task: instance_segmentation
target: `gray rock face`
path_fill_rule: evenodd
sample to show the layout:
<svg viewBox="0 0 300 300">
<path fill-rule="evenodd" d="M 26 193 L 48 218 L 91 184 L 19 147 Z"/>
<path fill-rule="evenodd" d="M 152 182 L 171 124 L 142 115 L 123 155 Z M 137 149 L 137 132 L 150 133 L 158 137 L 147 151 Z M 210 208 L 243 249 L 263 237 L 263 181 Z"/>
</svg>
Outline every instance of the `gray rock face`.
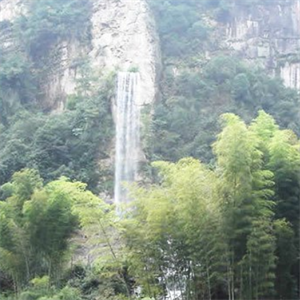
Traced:
<svg viewBox="0 0 300 300">
<path fill-rule="evenodd" d="M 145 0 L 92 0 L 93 5 L 91 37 L 91 45 L 82 45 L 76 41 L 63 42 L 53 48 L 54 61 L 42 85 L 45 107 L 54 112 L 59 112 L 64 109 L 66 96 L 75 93 L 77 72 L 74 62 L 81 54 L 89 57 L 94 71 L 100 71 L 104 69 L 126 71 L 134 69 L 140 72 L 143 95 L 141 105 L 153 102 L 157 91 L 157 79 L 160 68 L 160 62 L 159 41 L 156 33 L 154 21 Z M 232 19 L 224 25 L 219 24 L 225 35 L 225 46 L 234 50 L 243 57 L 260 65 L 268 70 L 272 75 L 279 74 L 287 86 L 300 89 L 300 0 L 275 0 L 265 2 L 259 5 L 255 4 L 249 6 L 243 5 L 243 1 L 238 1 L 231 12 Z M 24 12 L 24 0 L 1 0 L 0 5 L 0 24 L 8 21 L 12 22 L 17 16 Z M 8 26 L 5 30 L 0 28 L 0 41 L 2 48 L 10 49 L 14 43 Z"/>
<path fill-rule="evenodd" d="M 150 15 L 150 12 L 145 0 L 107 0 L 109 1 L 94 0 L 94 11 L 92 19 L 92 49 L 89 54 L 94 68 L 104 68 L 115 69 L 126 72 L 135 69 L 140 73 L 141 79 L 141 88 L 143 96 L 141 105 L 152 103 L 155 97 L 157 76 L 160 64 L 159 43 L 156 33 L 154 22 Z"/>
<path fill-rule="evenodd" d="M 88 55 L 94 71 L 99 72 L 103 70 L 128 71 L 133 69 L 139 72 L 141 77 L 141 88 L 143 95 L 140 105 L 149 104 L 153 103 L 155 99 L 157 90 L 157 76 L 160 66 L 159 41 L 156 35 L 155 25 L 145 0 L 93 0 L 93 12 L 91 21 L 92 25 L 91 33 L 91 44 L 88 48 L 72 42 L 61 45 L 60 73 L 54 74 L 45 88 L 49 97 L 53 99 L 58 95 L 62 95 L 58 98 L 63 99 L 62 94 L 69 95 L 75 92 L 76 86 L 75 82 L 77 73 L 75 68 L 70 67 L 80 52 Z M 57 110 L 62 110 L 65 103 L 60 103 Z"/>
<path fill-rule="evenodd" d="M 93 10 L 91 21 L 92 25 L 91 34 L 91 41 L 90 45 L 83 45 L 76 41 L 63 42 L 57 45 L 50 51 L 52 62 L 42 84 L 44 107 L 54 112 L 59 112 L 64 109 L 66 97 L 75 92 L 77 72 L 74 62 L 79 56 L 89 56 L 94 71 L 99 72 L 103 70 L 109 71 L 114 70 L 127 71 L 131 69 L 138 70 L 141 76 L 141 86 L 143 93 L 143 97 L 141 105 L 151 103 L 155 100 L 157 85 L 157 76 L 160 64 L 159 45 L 159 41 L 156 35 L 155 25 L 145 0 L 92 0 Z M 24 12 L 23 0 L 2 0 L 0 3 L 0 22 L 7 21 L 13 22 L 16 17 Z M 7 36 L 0 40 L 2 48 L 9 49 L 13 41 Z"/>
<path fill-rule="evenodd" d="M 270 74 L 279 74 L 282 78 L 286 86 L 300 89 L 300 58 L 299 54 L 300 44 L 300 0 L 275 0 L 269 3 L 267 2 L 260 5 L 243 6 L 242 1 L 233 8 L 232 15 L 232 20 L 226 24 L 226 45 L 238 52 L 239 54 L 247 59 L 252 60 L 269 70 Z"/>
<path fill-rule="evenodd" d="M 11 23 L 17 16 L 21 14 L 24 9 L 21 0 L 3 0 L 1 1 L 0 2 L 0 43 L 2 51 L 14 51 L 15 46 L 15 41 L 13 38 L 12 27 L 12 23 Z"/>
</svg>

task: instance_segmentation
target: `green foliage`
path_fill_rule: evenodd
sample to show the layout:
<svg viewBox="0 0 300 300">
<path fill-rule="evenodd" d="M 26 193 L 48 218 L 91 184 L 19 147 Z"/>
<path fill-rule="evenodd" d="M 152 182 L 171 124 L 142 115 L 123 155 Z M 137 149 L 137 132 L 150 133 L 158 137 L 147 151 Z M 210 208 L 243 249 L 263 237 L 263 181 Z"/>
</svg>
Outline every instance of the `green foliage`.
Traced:
<svg viewBox="0 0 300 300">
<path fill-rule="evenodd" d="M 155 167 L 159 168 L 162 179 L 162 185 L 153 185 L 150 189 L 134 188 L 132 192 L 133 197 L 138 200 L 132 204 L 134 208 L 125 224 L 125 236 L 130 253 L 131 271 L 134 275 L 138 284 L 142 284 L 145 295 L 154 297 L 159 293 L 163 293 L 164 287 L 168 287 L 170 294 L 177 290 L 188 293 L 187 297 L 208 297 L 212 289 L 218 285 L 219 279 L 220 266 L 217 257 L 223 257 L 223 240 L 220 232 L 218 199 L 216 195 L 216 179 L 213 173 L 195 159 L 183 159 L 176 164 L 161 162 L 155 163 Z M 202 285 L 202 290 L 197 289 L 198 285 Z M 156 277 L 160 277 L 159 283 Z"/>
<path fill-rule="evenodd" d="M 90 188 L 99 190 L 104 187 L 97 187 L 100 176 L 109 180 L 111 175 L 108 169 L 99 170 L 98 160 L 108 158 L 107 147 L 113 133 L 109 99 L 112 88 L 112 81 L 108 78 L 101 81 L 94 81 L 89 77 L 80 83 L 78 92 L 73 98 L 73 105 L 70 110 L 66 110 L 63 114 L 50 116 L 26 112 L 18 114 L 14 120 L 12 126 L 0 132 L 1 139 L 0 140 L 0 164 L 1 168 L 0 183 L 2 184 L 8 181 L 14 172 L 26 167 L 33 167 L 38 169 L 43 178 L 47 181 L 52 180 L 62 175 L 88 183 Z M 89 87 L 85 86 L 85 82 L 90 82 L 90 84 L 97 85 L 97 90 L 93 86 Z"/>
<path fill-rule="evenodd" d="M 297 297 L 296 288 L 295 290 L 296 283 L 295 278 L 297 278 L 294 269 L 297 264 L 297 244 L 295 240 L 295 235 L 297 232 L 286 220 L 280 219 L 275 221 L 274 225 L 274 229 L 277 241 L 276 246 L 277 246 L 276 253 L 278 260 L 276 264 L 276 282 L 275 286 L 276 292 L 278 299 L 284 298 L 289 299 L 296 299 Z"/>
<path fill-rule="evenodd" d="M 81 293 L 88 293 L 83 286 L 77 285 L 69 279 L 65 284 L 71 283 L 60 290 L 57 290 L 59 279 L 61 279 L 65 260 L 69 251 L 70 239 L 78 225 L 78 221 L 87 229 L 90 225 L 92 230 L 99 229 L 104 235 L 106 228 L 110 228 L 112 217 L 107 212 L 109 208 L 103 201 L 86 189 L 86 184 L 79 182 L 72 182 L 64 178 L 43 185 L 41 179 L 36 171 L 27 169 L 14 174 L 13 180 L 6 189 L 10 189 L 10 196 L 0 203 L 0 237 L 0 269 L 12 277 L 17 292 L 22 288 L 28 286 L 21 294 L 19 299 L 71 299 L 81 299 Z M 99 231 L 93 231 L 94 236 L 99 238 Z M 93 223 L 102 224 L 100 228 L 95 227 Z M 107 243 L 108 234 L 103 241 Z"/>
<path fill-rule="evenodd" d="M 0 83 L 4 88 L 8 88 L 8 87 L 12 89 L 16 88 L 21 89 L 22 87 L 24 92 L 26 90 L 26 80 L 29 81 L 28 75 L 30 74 L 29 67 L 27 63 L 26 58 L 19 53 L 9 53 L 6 57 L 1 56 L 0 79 Z M 22 86 L 23 83 L 25 86 Z"/>
<path fill-rule="evenodd" d="M 189 299 L 278 299 L 297 296 L 296 284 L 297 274 L 298 220 L 291 212 L 299 208 L 294 199 L 299 197 L 299 189 L 295 187 L 300 169 L 299 141 L 291 131 L 280 130 L 273 118 L 261 110 L 258 116 L 248 127 L 237 115 L 227 113 L 222 116 L 222 129 L 213 146 L 216 157 L 216 167 L 210 167 L 193 158 L 185 158 L 176 163 L 159 161 L 152 164 L 158 171 L 158 181 L 146 187 L 131 186 L 131 198 L 135 200 L 128 207 L 118 208 L 119 217 L 115 215 L 114 207 L 105 203 L 91 192 L 86 190 L 87 185 L 80 182 L 72 182 L 64 178 L 44 184 L 36 170 L 25 170 L 14 174 L 12 181 L 2 186 L 2 197 L 4 201 L 0 202 L 0 269 L 11 278 L 20 293 L 20 299 L 52 300 L 63 299 L 93 299 L 97 296 L 113 300 L 130 298 L 135 287 L 142 287 L 141 297 L 159 298 L 171 293 L 177 293 Z M 63 276 L 64 261 L 70 245 L 69 238 L 79 224 L 90 246 L 89 254 L 95 258 L 92 268 L 75 267 Z"/>
<path fill-rule="evenodd" d="M 273 233 L 269 231 L 271 224 L 270 218 L 274 216 L 274 202 L 271 200 L 274 193 L 271 189 L 274 185 L 273 179 L 274 175 L 270 170 L 264 169 L 266 167 L 263 162 L 263 153 L 259 148 L 259 142 L 257 138 L 237 116 L 230 114 L 223 115 L 224 127 L 214 146 L 214 150 L 217 156 L 217 166 L 219 169 L 219 175 L 222 179 L 219 188 L 221 197 L 224 199 L 223 209 L 225 218 L 223 227 L 228 237 L 228 243 L 230 254 L 230 267 L 236 275 L 230 279 L 231 289 L 231 297 L 233 297 L 235 287 L 239 285 L 240 298 L 257 298 L 272 295 L 274 283 L 275 255 L 275 238 Z M 268 262 L 264 271 L 261 265 L 260 257 L 264 257 L 263 260 Z M 245 272 L 244 267 L 247 270 L 252 269 L 251 274 L 247 274 L 246 279 L 243 278 Z M 261 239 L 261 248 L 257 245 Z M 266 245 L 262 245 L 262 240 L 266 241 Z M 255 295 L 251 293 L 255 290 Z M 255 124 L 259 123 L 256 119 Z M 254 275 L 255 271 L 259 273 Z M 252 277 L 256 277 L 255 281 Z"/>
<path fill-rule="evenodd" d="M 203 40 L 207 39 L 209 31 L 209 27 L 203 19 L 202 21 L 198 12 L 202 5 L 195 0 L 187 1 L 169 0 L 163 1 L 149 0 L 149 4 L 153 8 L 162 42 L 162 46 L 163 54 L 167 57 L 182 57 L 196 52 L 201 48 Z"/>
<path fill-rule="evenodd" d="M 214 58 L 205 65 L 200 72 L 185 68 L 176 74 L 172 69 L 168 69 L 168 77 L 164 80 L 162 102 L 156 105 L 154 115 L 149 145 L 152 145 L 147 149 L 149 158 L 153 160 L 160 159 L 175 161 L 186 156 L 192 156 L 206 161 L 213 159 L 209 145 L 213 142 L 215 134 L 219 130 L 218 121 L 219 115 L 225 112 L 232 112 L 239 115 L 249 122 L 261 108 L 268 113 L 272 114 L 281 126 L 289 128 L 299 134 L 300 124 L 297 116 L 298 110 L 294 108 L 299 106 L 298 95 L 296 91 L 286 88 L 279 79 L 270 79 L 262 70 L 250 68 L 232 57 L 220 56 Z"/>
<path fill-rule="evenodd" d="M 0 246 L 0 268 L 8 273 L 14 280 L 17 289 L 36 275 L 51 274 L 53 277 L 60 270 L 68 245 L 68 240 L 75 228 L 76 224 L 76 217 L 72 215 L 71 208 L 73 199 L 69 195 L 65 194 L 53 184 L 43 187 L 42 181 L 37 172 L 33 170 L 26 169 L 14 174 L 11 184 L 11 195 L 1 203 L 0 212 L 1 219 L 0 230 L 1 235 Z"/>
<path fill-rule="evenodd" d="M 81 59 L 73 63 L 83 65 L 76 93 L 68 98 L 65 111 L 59 115 L 49 115 L 39 112 L 44 107 L 41 89 L 54 56 L 59 55 L 55 48 L 62 42 L 76 40 L 87 45 L 89 37 L 91 1 L 67 0 L 26 1 L 28 12 L 14 23 L 0 22 L 0 33 L 9 31 L 15 39 L 16 51 L 0 50 L 0 172 L 1 193 L 0 210 L 0 282 L 7 290 L 13 283 L 20 300 L 123 299 L 130 298 L 134 287 L 143 287 L 141 297 L 164 298 L 167 289 L 172 292 L 179 291 L 184 299 L 291 299 L 299 297 L 296 285 L 299 278 L 299 227 L 300 159 L 298 138 L 289 130 L 281 130 L 272 117 L 262 111 L 250 126 L 246 125 L 261 108 L 272 114 L 280 126 L 300 132 L 298 93 L 284 87 L 281 81 L 269 78 L 263 71 L 245 65 L 234 57 L 215 54 L 219 47 L 218 36 L 212 27 L 213 19 L 223 22 L 230 22 L 232 9 L 236 5 L 248 7 L 260 4 L 257 0 L 234 1 L 216 0 L 148 0 L 155 14 L 161 40 L 164 63 L 161 91 L 163 100 L 155 105 L 152 125 L 147 118 L 150 133 L 146 133 L 147 153 L 151 160 L 163 159 L 179 163 L 157 162 L 153 164 L 159 171 L 160 182 L 146 187 L 132 187 L 132 196 L 135 200 L 129 209 L 125 209 L 120 223 L 115 217 L 114 209 L 86 189 L 91 189 L 96 192 L 109 189 L 112 178 L 111 170 L 98 165 L 100 160 L 109 158 L 108 147 L 113 134 L 110 101 L 114 89 L 113 74 L 100 82 Z M 91 255 L 96 257 L 92 271 L 88 267 L 78 275 L 61 281 L 72 234 L 79 224 L 92 248 Z M 214 138 L 219 129 L 217 120 L 223 112 L 237 113 L 246 121 L 228 113 L 223 116 L 221 124 L 222 132 Z M 64 178 L 50 182 L 62 175 L 88 183 L 72 182 Z M 192 158 L 181 159 L 188 155 L 212 164 L 207 166 Z M 214 158 L 208 146 L 214 142 Z M 19 171 L 27 166 L 35 169 Z M 213 59 L 207 59 L 207 49 Z M 134 66 L 129 69 L 134 72 L 139 68 Z"/>
<path fill-rule="evenodd" d="M 96 188 L 100 175 L 97 169 L 97 160 L 106 156 L 104 149 L 110 136 L 111 120 L 109 112 L 110 108 L 106 97 L 110 87 L 98 84 L 99 89 L 91 91 L 91 87 L 85 90 L 85 94 L 80 91 L 75 95 L 76 101 L 71 110 L 59 116 L 47 116 L 38 111 L 45 108 L 41 87 L 46 79 L 45 72 L 51 65 L 51 52 L 57 44 L 70 39 L 85 42 L 89 33 L 90 11 L 90 1 L 69 0 L 65 1 L 52 0 L 42 1 L 30 0 L 25 3 L 28 13 L 17 18 L 15 22 L 1 27 L 10 29 L 16 45 L 12 52 L 0 47 L 0 123 L 5 126 L 0 131 L 1 138 L 0 163 L 1 169 L 0 184 L 7 182 L 13 173 L 25 167 L 33 167 L 39 170 L 47 182 L 63 174 L 89 183 L 92 188 Z M 92 80 L 90 73 L 88 78 L 82 75 L 82 81 Z M 102 176 L 110 176 L 104 170 Z"/>
<path fill-rule="evenodd" d="M 16 25 L 22 44 L 30 54 L 34 58 L 44 55 L 44 51 L 48 52 L 53 44 L 60 40 L 78 39 L 82 39 L 87 36 L 89 27 L 90 17 L 90 4 L 89 0 L 84 2 L 76 0 L 67 0 L 62 2 L 58 0 L 48 0 L 44 1 L 30 0 L 28 3 L 28 9 L 29 13 L 19 18 Z"/>
<path fill-rule="evenodd" d="M 214 27 L 215 19 L 222 22 L 230 22 L 235 6 L 239 11 L 260 5 L 270 5 L 269 1 L 262 3 L 255 0 L 244 1 L 226 0 L 212 0 L 194 1 L 172 0 L 162 1 L 148 0 L 155 16 L 162 46 L 163 62 L 163 68 L 161 86 L 161 101 L 156 104 L 153 119 L 153 124 L 147 153 L 150 160 L 165 160 L 176 161 L 187 156 L 195 157 L 207 162 L 211 161 L 212 155 L 209 145 L 214 141 L 214 137 L 219 129 L 217 120 L 222 113 L 231 112 L 239 115 L 247 122 L 254 118 L 256 113 L 262 109 L 274 116 L 279 125 L 291 129 L 299 134 L 300 127 L 298 115 L 299 99 L 296 91 L 286 88 L 278 78 L 271 78 L 263 71 L 252 66 L 245 65 L 239 57 L 223 55 L 233 52 L 221 43 L 219 30 Z"/>
<path fill-rule="evenodd" d="M 90 13 L 91 9 L 89 0 L 84 2 L 76 0 L 69 0 L 65 1 L 53 0 L 40 1 L 34 0 L 29 0 L 25 3 L 28 14 L 18 17 L 14 23 L 2 24 L 2 30 L 10 29 L 15 46 L 12 51 L 6 49 L 0 45 L 0 109 L 0 122 L 6 125 L 10 122 L 10 117 L 19 112 L 24 108 L 29 109 L 40 108 L 44 105 L 36 102 L 41 100 L 41 87 L 45 79 L 45 70 L 50 68 L 53 62 L 51 59 L 51 51 L 54 51 L 54 46 L 63 41 L 76 39 L 82 42 L 86 42 L 89 34 L 90 22 Z"/>
<path fill-rule="evenodd" d="M 275 200 L 277 204 L 276 214 L 278 218 L 283 218 L 287 220 L 293 229 L 294 233 L 294 239 L 290 249 L 290 256 L 287 262 L 287 268 L 291 263 L 292 260 L 294 262 L 292 270 L 288 276 L 282 276 L 284 273 L 287 274 L 287 272 L 283 266 L 281 260 L 281 266 L 278 270 L 278 279 L 280 283 L 279 292 L 281 295 L 285 293 L 290 296 L 295 296 L 295 289 L 290 289 L 289 287 L 293 286 L 294 277 L 299 281 L 300 273 L 300 268 L 298 267 L 299 259 L 300 258 L 295 254 L 300 251 L 299 247 L 300 235 L 299 229 L 300 219 L 299 195 L 300 187 L 299 168 L 300 164 L 299 147 L 299 141 L 293 132 L 289 131 L 281 131 L 275 133 L 270 145 L 270 157 L 269 166 L 275 175 L 275 185 L 276 193 Z M 285 258 L 285 255 L 282 251 L 281 253 Z M 297 252 L 292 249 L 297 249 Z M 298 258 L 298 262 L 295 263 Z"/>
<path fill-rule="evenodd" d="M 289 200 L 299 196 L 299 190 L 292 187 L 300 180 L 291 181 L 296 170 L 300 171 L 299 161 L 298 139 L 290 131 L 280 130 L 274 119 L 262 110 L 257 117 L 248 127 L 237 115 L 227 113 L 222 116 L 222 130 L 213 146 L 216 157 L 216 167 L 211 169 L 192 158 L 181 159 L 178 163 L 156 162 L 152 165 L 159 169 L 159 183 L 146 187 L 132 187 L 132 198 L 135 199 L 125 221 L 124 237 L 128 248 L 132 275 L 142 287 L 145 296 L 154 297 L 170 291 L 191 299 L 262 299 L 295 296 L 295 278 L 299 277 L 295 270 L 298 265 L 294 250 L 299 246 L 297 240 L 299 219 L 291 218 L 289 210 L 280 207 L 279 195 L 285 192 L 284 198 L 296 212 L 300 204 Z M 279 182 L 284 182 L 285 177 L 291 185 L 278 186 Z M 278 176 L 284 171 L 285 176 L 278 182 Z M 273 163 L 278 161 L 277 169 Z"/>
<path fill-rule="evenodd" d="M 25 55 L 20 53 L 10 53 L 2 56 L 0 48 L 0 84 L 1 88 L 0 93 L 0 123 L 7 125 L 9 122 L 9 117 L 13 115 L 17 112 L 21 110 L 22 106 L 29 106 L 29 101 L 32 100 L 35 90 L 35 83 L 30 64 L 25 57 Z"/>
<path fill-rule="evenodd" d="M 78 265 L 74 265 L 71 269 L 67 271 L 67 274 L 65 278 L 67 285 L 80 291 L 83 299 L 93 300 L 94 299 L 117 300 L 122 299 L 124 300 L 129 299 L 124 296 L 126 293 L 126 287 L 124 290 L 124 283 L 122 283 L 116 274 L 113 276 L 109 277 L 104 273 L 96 267 L 90 268 Z M 65 285 L 65 282 L 62 283 Z"/>
<path fill-rule="evenodd" d="M 81 300 L 80 291 L 74 288 L 67 286 L 60 290 L 56 290 L 55 287 L 51 287 L 49 277 L 45 276 L 40 278 L 34 278 L 31 282 L 31 286 L 28 290 L 21 293 L 18 300 Z"/>
<path fill-rule="evenodd" d="M 276 240 L 272 230 L 272 221 L 260 219 L 253 222 L 253 229 L 247 240 L 247 255 L 244 257 L 243 266 L 246 279 L 244 280 L 243 285 L 245 286 L 244 291 L 244 295 L 249 299 L 262 299 L 266 297 L 274 297 L 274 288 L 275 284 L 274 282 L 275 276 L 274 272 L 276 265 L 276 258 L 275 254 Z"/>
</svg>

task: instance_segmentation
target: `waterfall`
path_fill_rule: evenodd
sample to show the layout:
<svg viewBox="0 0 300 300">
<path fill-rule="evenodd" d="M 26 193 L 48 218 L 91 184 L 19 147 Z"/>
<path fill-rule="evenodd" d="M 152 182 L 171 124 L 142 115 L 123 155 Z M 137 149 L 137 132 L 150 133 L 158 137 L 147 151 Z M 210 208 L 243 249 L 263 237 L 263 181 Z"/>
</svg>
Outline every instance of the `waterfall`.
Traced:
<svg viewBox="0 0 300 300">
<path fill-rule="evenodd" d="M 137 179 L 140 142 L 139 127 L 139 110 L 138 106 L 139 100 L 139 84 L 140 78 L 139 73 L 127 72 L 119 72 L 117 80 L 116 115 L 116 139 L 115 172 L 114 200 L 117 207 L 121 203 L 127 202 L 128 200 L 126 188 L 122 185 L 127 182 L 132 182 Z"/>
</svg>

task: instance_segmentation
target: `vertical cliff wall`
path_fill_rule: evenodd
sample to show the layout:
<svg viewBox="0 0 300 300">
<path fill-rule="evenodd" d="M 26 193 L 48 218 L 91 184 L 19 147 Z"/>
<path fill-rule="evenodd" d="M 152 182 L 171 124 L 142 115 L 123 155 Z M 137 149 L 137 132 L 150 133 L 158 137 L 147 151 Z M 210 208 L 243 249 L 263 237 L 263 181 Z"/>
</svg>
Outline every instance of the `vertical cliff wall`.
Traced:
<svg viewBox="0 0 300 300">
<path fill-rule="evenodd" d="M 45 89 L 48 98 L 54 99 L 59 94 L 61 99 L 65 99 L 64 95 L 68 95 L 74 93 L 77 84 L 75 84 L 77 71 L 73 64 L 74 60 L 80 55 L 87 55 L 91 63 L 92 69 L 99 72 L 103 70 L 124 71 L 135 70 L 139 72 L 141 77 L 141 89 L 143 92 L 142 105 L 154 102 L 157 89 L 157 76 L 160 68 L 159 41 L 156 35 L 155 25 L 148 7 L 145 0 L 93 0 L 91 23 L 91 40 L 89 45 L 80 45 L 75 41 L 71 41 L 60 45 L 59 53 L 61 54 L 57 70 L 46 84 Z M 59 106 L 63 108 L 63 102 Z"/>
<path fill-rule="evenodd" d="M 275 1 L 258 4 L 244 5 L 242 1 L 236 3 L 231 11 L 230 21 L 225 24 L 225 37 L 226 35 L 225 45 L 231 49 L 235 50 L 238 54 L 247 59 L 252 60 L 264 67 L 272 74 L 276 74 L 281 76 L 286 86 L 300 89 L 300 57 L 299 53 L 300 45 L 300 0 L 273 0 Z"/>
<path fill-rule="evenodd" d="M 142 104 L 153 103 L 156 93 L 156 82 L 160 62 L 159 49 L 159 42 L 156 34 L 155 25 L 145 0 L 91 0 L 92 6 L 90 40 L 86 44 L 73 39 L 55 44 L 50 51 L 49 63 L 44 77 L 41 81 L 42 96 L 41 98 L 44 103 L 44 109 L 52 111 L 63 111 L 67 96 L 74 93 L 76 89 L 76 79 L 78 75 L 76 62 L 79 57 L 89 57 L 93 70 L 100 72 L 104 70 L 111 71 L 122 71 L 135 70 L 140 72 L 143 95 Z M 14 44 L 9 24 L 22 14 L 26 14 L 24 0 L 1 0 L 0 5 L 0 36 L 1 49 L 11 50 Z"/>
<path fill-rule="evenodd" d="M 150 103 L 154 100 L 156 91 L 156 84 L 160 61 L 159 50 L 159 42 L 156 34 L 155 25 L 148 7 L 145 0 L 117 0 L 119 1 L 112 0 L 106 1 L 96 0 L 94 3 L 92 21 L 92 48 L 89 54 L 93 67 L 102 69 L 103 68 L 116 69 L 122 71 L 126 71 L 135 70 L 139 72 L 141 77 L 141 88 L 143 95 L 142 104 Z"/>
</svg>

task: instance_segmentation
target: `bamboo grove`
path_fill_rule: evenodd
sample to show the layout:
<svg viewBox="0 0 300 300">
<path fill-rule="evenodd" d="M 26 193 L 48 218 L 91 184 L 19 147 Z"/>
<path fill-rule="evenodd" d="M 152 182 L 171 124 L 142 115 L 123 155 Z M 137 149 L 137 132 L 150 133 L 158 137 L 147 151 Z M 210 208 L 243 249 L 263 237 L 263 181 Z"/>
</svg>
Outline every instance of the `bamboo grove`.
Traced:
<svg viewBox="0 0 300 300">
<path fill-rule="evenodd" d="M 138 261 L 138 276 L 142 279 L 150 294 L 154 297 L 161 287 L 168 287 L 169 292 L 179 292 L 184 299 L 296 299 L 299 288 L 299 174 L 300 163 L 299 142 L 293 131 L 279 129 L 272 117 L 261 111 L 256 119 L 248 127 L 237 115 L 227 114 L 222 116 L 223 129 L 213 146 L 216 162 L 215 167 L 205 165 L 193 158 L 184 158 L 177 163 L 157 162 L 153 165 L 158 168 L 162 182 L 147 188 L 133 188 L 134 208 L 129 214 L 135 222 L 129 225 L 127 236 L 127 242 L 134 261 Z"/>
<path fill-rule="evenodd" d="M 248 126 L 235 114 L 224 114 L 221 119 L 222 129 L 212 146 L 215 157 L 214 164 L 207 165 L 194 158 L 184 158 L 176 163 L 156 162 L 152 166 L 158 171 L 152 184 L 130 186 L 132 202 L 116 215 L 114 207 L 105 203 L 86 189 L 83 183 L 68 181 L 65 177 L 45 185 L 35 170 L 24 170 L 15 174 L 11 182 L 2 187 L 2 201 L 0 205 L 0 271 L 13 282 L 14 290 L 23 299 L 93 299 L 176 298 L 191 300 L 218 299 L 296 299 L 299 295 L 299 179 L 300 163 L 299 140 L 292 131 L 280 129 L 270 115 L 260 110 L 258 117 Z M 62 280 L 70 267 L 71 247 L 74 243 L 70 237 L 78 235 L 78 228 L 87 236 L 93 251 L 93 267 L 82 266 L 100 280 L 94 287 L 97 298 L 86 292 L 83 282 L 91 275 L 84 274 L 81 284 L 74 284 L 74 279 Z M 107 285 L 114 281 L 114 287 L 108 295 L 103 289 L 103 281 Z"/>
</svg>

